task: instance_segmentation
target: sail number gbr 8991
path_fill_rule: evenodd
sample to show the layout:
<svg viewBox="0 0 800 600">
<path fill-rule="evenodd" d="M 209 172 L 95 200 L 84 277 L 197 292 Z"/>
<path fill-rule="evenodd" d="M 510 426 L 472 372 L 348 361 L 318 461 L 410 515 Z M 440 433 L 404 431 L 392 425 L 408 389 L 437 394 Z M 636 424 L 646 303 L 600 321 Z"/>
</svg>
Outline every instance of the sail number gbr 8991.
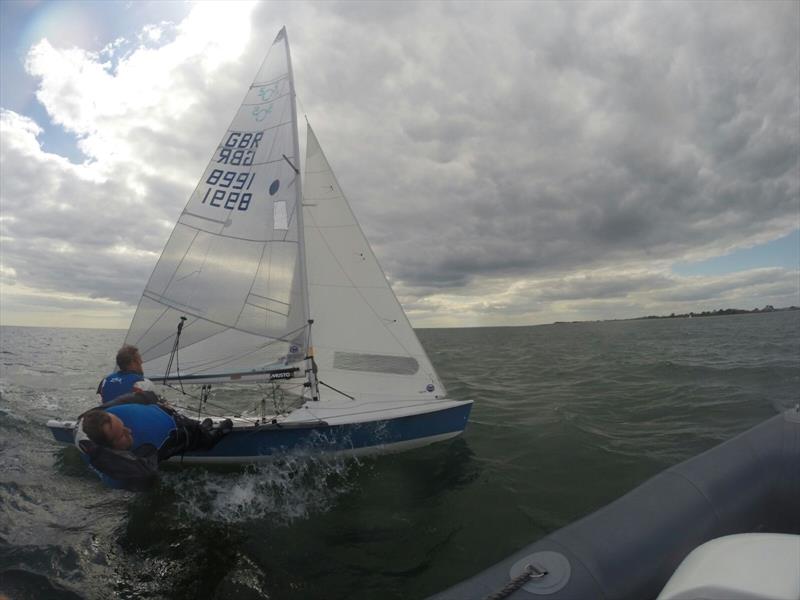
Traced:
<svg viewBox="0 0 800 600">
<path fill-rule="evenodd" d="M 242 211 L 247 211 L 252 200 L 252 194 L 250 190 L 255 178 L 256 172 L 232 170 L 228 170 L 227 166 L 236 167 L 242 166 L 251 167 L 253 163 L 258 144 L 262 138 L 263 132 L 250 133 L 233 131 L 229 133 L 224 145 L 219 151 L 216 161 L 220 166 L 225 164 L 226 168 L 214 168 L 204 182 L 208 185 L 201 203 L 228 210 L 236 209 Z"/>
</svg>

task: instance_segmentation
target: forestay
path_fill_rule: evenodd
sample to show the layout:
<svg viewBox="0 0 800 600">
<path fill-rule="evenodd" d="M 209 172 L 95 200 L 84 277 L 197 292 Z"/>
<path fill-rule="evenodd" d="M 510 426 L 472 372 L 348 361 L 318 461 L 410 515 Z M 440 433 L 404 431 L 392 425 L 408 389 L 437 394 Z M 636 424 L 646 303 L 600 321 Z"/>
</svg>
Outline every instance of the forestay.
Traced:
<svg viewBox="0 0 800 600">
<path fill-rule="evenodd" d="M 329 387 L 320 389 L 322 399 L 336 400 L 342 396 L 329 388 L 335 388 L 361 401 L 397 403 L 401 399 L 405 405 L 429 403 L 445 396 L 445 391 L 406 317 L 353 214 L 310 125 L 307 138 L 303 208 L 311 314 L 314 319 L 313 344 L 321 381 Z"/>
<path fill-rule="evenodd" d="M 229 380 L 245 373 L 291 365 L 306 357 L 308 334 L 308 303 L 306 299 L 302 236 L 301 199 L 295 102 L 288 43 L 284 29 L 278 34 L 253 83 L 188 202 L 146 286 L 125 341 L 140 348 L 146 374 L 157 379 L 171 363 L 170 377 L 179 375 L 201 381 Z M 171 360 L 177 327 L 182 317 L 187 317 L 179 341 L 177 359 Z"/>
</svg>

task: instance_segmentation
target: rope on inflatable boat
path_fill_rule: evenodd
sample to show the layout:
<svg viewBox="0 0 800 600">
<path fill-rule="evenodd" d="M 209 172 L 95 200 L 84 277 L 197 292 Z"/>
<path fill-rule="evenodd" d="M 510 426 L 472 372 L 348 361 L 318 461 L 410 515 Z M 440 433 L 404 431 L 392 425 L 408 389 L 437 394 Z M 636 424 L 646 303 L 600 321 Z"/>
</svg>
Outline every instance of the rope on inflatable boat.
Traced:
<svg viewBox="0 0 800 600">
<path fill-rule="evenodd" d="M 483 600 L 503 600 L 521 588 L 527 583 L 532 580 L 540 579 L 544 577 L 549 573 L 546 570 L 542 571 L 532 564 L 529 564 L 522 573 L 513 579 L 503 588 L 497 592 L 486 596 Z"/>
</svg>

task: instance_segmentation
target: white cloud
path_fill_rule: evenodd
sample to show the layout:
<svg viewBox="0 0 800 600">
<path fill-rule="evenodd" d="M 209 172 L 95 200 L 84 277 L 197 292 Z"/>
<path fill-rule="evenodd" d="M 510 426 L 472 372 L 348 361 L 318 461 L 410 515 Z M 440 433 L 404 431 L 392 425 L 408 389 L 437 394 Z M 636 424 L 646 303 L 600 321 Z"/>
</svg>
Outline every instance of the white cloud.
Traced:
<svg viewBox="0 0 800 600">
<path fill-rule="evenodd" d="M 78 48 L 57 48 L 45 39 L 30 50 L 26 66 L 38 80 L 37 96 L 54 122 L 76 136 L 88 160 L 79 166 L 41 149 L 42 128 L 29 117 L 2 111 L 2 275 L 39 292 L 135 303 L 172 226 L 277 29 L 288 24 L 300 98 L 380 259 L 416 324 L 522 323 L 578 319 L 581 315 L 632 316 L 636 313 L 681 310 L 692 302 L 773 303 L 792 298 L 791 273 L 781 270 L 697 279 L 675 277 L 668 269 L 674 261 L 702 259 L 774 239 L 797 227 L 800 207 L 800 76 L 797 5 L 732 5 L 722 13 L 709 4 L 529 3 L 317 3 L 265 4 L 200 2 L 180 24 L 153 23 L 131 39 L 112 40 L 99 54 Z"/>
<path fill-rule="evenodd" d="M 97 54 L 76 48 L 56 49 L 45 39 L 31 49 L 27 63 L 30 72 L 41 79 L 37 95 L 54 121 L 78 136 L 80 147 L 91 160 L 76 166 L 63 157 L 43 151 L 39 138 L 43 130 L 29 118 L 3 109 L 2 118 L 3 264 L 31 289 L 56 296 L 66 294 L 109 299 L 135 305 L 143 285 L 211 147 L 224 128 L 207 101 L 221 98 L 232 115 L 236 99 L 225 96 L 233 90 L 223 88 L 215 97 L 214 82 L 237 67 L 234 62 L 246 48 L 252 5 L 241 3 L 225 4 L 202 3 L 194 9 L 174 40 L 156 49 L 141 46 L 119 61 L 114 69 Z M 233 41 L 222 41 L 212 33 L 236 27 L 239 33 Z"/>
<path fill-rule="evenodd" d="M 204 104 L 214 92 L 213 86 L 227 78 L 230 69 L 245 50 L 249 37 L 251 4 L 203 2 L 195 6 L 185 21 L 178 27 L 175 39 L 159 47 L 140 46 L 123 58 L 113 67 L 98 54 L 76 48 L 56 49 L 45 38 L 32 48 L 26 65 L 29 72 L 42 80 L 36 95 L 55 122 L 79 137 L 81 150 L 98 164 L 97 169 L 125 168 L 133 177 L 138 172 L 153 173 L 169 152 L 175 149 L 187 151 L 185 147 L 196 143 L 195 134 L 201 133 L 200 140 L 219 131 L 206 132 L 201 124 L 218 122 Z"/>
<path fill-rule="evenodd" d="M 491 326 L 593 319 L 622 319 L 642 316 L 709 311 L 727 308 L 760 308 L 768 303 L 764 298 L 774 299 L 776 306 L 799 305 L 798 273 L 782 268 L 753 269 L 725 275 L 697 277 L 684 277 L 657 270 L 618 270 L 608 269 L 574 272 L 566 276 L 534 279 L 482 279 L 460 289 L 433 292 L 415 301 L 413 296 L 405 299 L 409 314 L 418 326 Z M 448 315 L 449 319 L 442 322 L 442 315 Z"/>
</svg>

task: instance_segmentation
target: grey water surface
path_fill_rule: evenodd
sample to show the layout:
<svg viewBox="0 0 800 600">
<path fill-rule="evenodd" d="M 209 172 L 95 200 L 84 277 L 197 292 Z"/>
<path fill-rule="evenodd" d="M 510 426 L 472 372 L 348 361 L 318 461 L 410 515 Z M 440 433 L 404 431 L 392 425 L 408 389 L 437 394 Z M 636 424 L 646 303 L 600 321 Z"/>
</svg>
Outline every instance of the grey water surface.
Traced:
<svg viewBox="0 0 800 600">
<path fill-rule="evenodd" d="M 286 457 L 257 468 L 225 470 L 167 469 L 157 490 L 139 495 L 106 489 L 84 466 L 75 449 L 55 444 L 44 424 L 47 419 L 72 417 L 93 405 L 97 380 L 109 370 L 124 331 L 2 327 L 0 331 L 0 592 L 12 599 L 135 598 L 227 599 L 405 599 L 424 598 L 488 566 L 530 542 L 607 503 L 663 469 L 718 444 L 800 400 L 800 311 L 720 317 L 566 324 L 529 327 L 419 330 L 419 336 L 453 398 L 475 401 L 467 433 L 453 441 L 402 454 L 356 460 Z M 213 402 L 245 404 L 258 401 L 258 389 L 239 396 L 233 388 L 218 389 Z M 179 402 L 178 393 L 168 390 L 166 396 Z"/>
</svg>

